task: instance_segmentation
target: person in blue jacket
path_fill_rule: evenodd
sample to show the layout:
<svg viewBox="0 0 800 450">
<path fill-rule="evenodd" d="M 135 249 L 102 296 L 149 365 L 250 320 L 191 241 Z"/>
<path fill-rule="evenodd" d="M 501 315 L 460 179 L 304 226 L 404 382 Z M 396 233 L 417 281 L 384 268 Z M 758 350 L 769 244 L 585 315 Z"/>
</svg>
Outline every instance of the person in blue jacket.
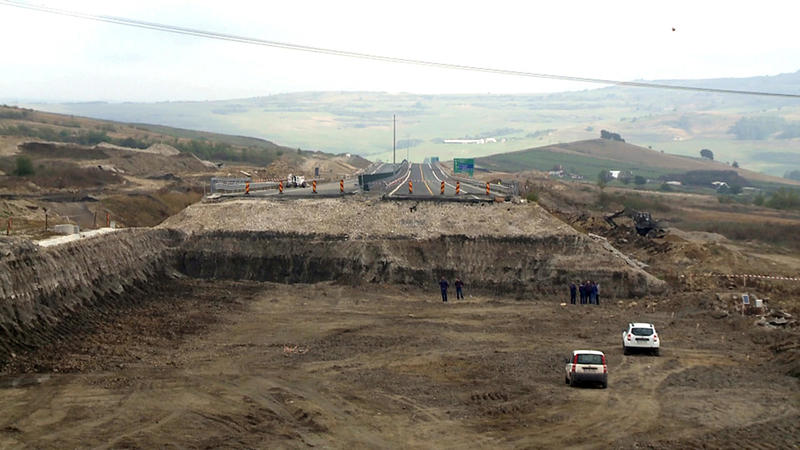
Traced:
<svg viewBox="0 0 800 450">
<path fill-rule="evenodd" d="M 446 277 L 442 276 L 439 283 L 441 289 L 442 299 L 443 302 L 447 302 L 447 290 L 449 286 L 449 284 L 445 278 Z"/>
<path fill-rule="evenodd" d="M 597 304 L 597 297 L 598 291 L 597 286 L 594 281 L 591 281 L 589 286 L 590 288 L 590 304 Z"/>
<path fill-rule="evenodd" d="M 456 289 L 457 299 L 464 299 L 463 291 L 463 287 L 464 283 L 463 282 L 460 278 L 456 278 L 454 285 Z"/>
</svg>

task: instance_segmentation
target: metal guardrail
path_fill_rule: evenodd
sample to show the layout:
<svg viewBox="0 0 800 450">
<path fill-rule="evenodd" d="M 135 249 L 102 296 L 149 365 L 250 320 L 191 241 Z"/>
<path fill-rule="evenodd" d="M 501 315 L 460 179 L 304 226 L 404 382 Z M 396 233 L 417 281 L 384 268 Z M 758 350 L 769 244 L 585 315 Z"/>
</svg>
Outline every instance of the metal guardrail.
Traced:
<svg viewBox="0 0 800 450">
<path fill-rule="evenodd" d="M 215 177 L 211 178 L 210 187 L 210 193 L 229 192 L 245 192 L 249 184 L 249 188 L 251 191 L 277 188 L 279 182 L 271 181 L 263 181 L 255 182 L 248 178 L 219 178 Z"/>
<path fill-rule="evenodd" d="M 382 190 L 386 190 L 401 180 L 402 178 L 408 171 L 410 164 L 406 159 L 401 164 L 396 167 L 394 171 L 388 174 L 388 176 L 373 181 L 368 184 L 367 188 L 361 187 L 365 190 L 374 190 L 377 188 Z M 390 178 L 389 181 L 385 179 Z"/>
<path fill-rule="evenodd" d="M 490 183 L 490 192 L 499 193 L 506 195 L 519 195 L 519 189 L 517 181 L 514 181 L 506 184 Z M 448 174 L 449 177 L 463 184 L 466 184 L 474 188 L 482 190 L 486 188 L 486 182 L 474 180 L 470 178 L 466 178 Z M 442 167 L 441 172 L 446 173 Z M 438 163 L 441 167 L 441 163 Z"/>
</svg>

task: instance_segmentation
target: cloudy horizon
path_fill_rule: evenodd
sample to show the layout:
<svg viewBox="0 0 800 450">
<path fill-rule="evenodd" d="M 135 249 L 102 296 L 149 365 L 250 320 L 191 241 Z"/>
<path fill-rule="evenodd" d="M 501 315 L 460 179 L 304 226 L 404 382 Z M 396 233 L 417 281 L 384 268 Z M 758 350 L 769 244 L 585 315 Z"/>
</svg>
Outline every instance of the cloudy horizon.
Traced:
<svg viewBox="0 0 800 450">
<path fill-rule="evenodd" d="M 46 1 L 35 4 L 90 14 L 114 16 L 268 40 L 395 57 L 541 73 L 622 80 L 698 79 L 771 75 L 798 71 L 800 48 L 792 29 L 798 6 L 774 1 L 759 2 L 759 9 L 738 5 L 715 6 L 683 1 L 658 4 L 627 1 L 601 5 L 594 2 L 520 6 L 515 2 L 459 3 L 454 6 L 411 1 L 387 12 L 383 5 L 365 1 L 329 2 L 272 5 L 238 1 L 220 2 L 183 0 L 166 2 L 143 1 L 130 4 L 77 0 L 68 3 Z M 255 97 L 306 91 L 373 91 L 422 94 L 476 94 L 543 93 L 597 88 L 603 85 L 497 75 L 364 60 L 191 37 L 21 9 L 0 3 L 0 38 L 15 45 L 6 46 L 5 70 L 0 71 L 0 98 L 56 103 L 98 101 L 123 102 L 200 101 Z"/>
</svg>

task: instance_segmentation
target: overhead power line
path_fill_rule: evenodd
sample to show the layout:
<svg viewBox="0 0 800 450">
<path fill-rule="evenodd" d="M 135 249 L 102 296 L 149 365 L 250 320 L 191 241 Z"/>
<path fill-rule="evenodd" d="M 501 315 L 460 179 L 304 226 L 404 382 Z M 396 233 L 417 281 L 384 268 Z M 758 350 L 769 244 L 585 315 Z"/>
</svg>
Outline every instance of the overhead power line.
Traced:
<svg viewBox="0 0 800 450">
<path fill-rule="evenodd" d="M 363 53 L 275 41 L 203 30 L 149 22 L 121 17 L 91 14 L 23 3 L 18 1 L 0 0 L 1 5 L 65 16 L 183 35 L 300 51 L 385 62 L 433 67 L 438 68 L 534 78 L 548 79 L 608 85 L 689 91 L 728 94 L 736 94 L 792 98 L 800 98 L 799 94 L 746 90 L 707 88 L 708 87 L 674 85 L 661 83 L 630 81 L 540 73 L 457 64 Z"/>
</svg>

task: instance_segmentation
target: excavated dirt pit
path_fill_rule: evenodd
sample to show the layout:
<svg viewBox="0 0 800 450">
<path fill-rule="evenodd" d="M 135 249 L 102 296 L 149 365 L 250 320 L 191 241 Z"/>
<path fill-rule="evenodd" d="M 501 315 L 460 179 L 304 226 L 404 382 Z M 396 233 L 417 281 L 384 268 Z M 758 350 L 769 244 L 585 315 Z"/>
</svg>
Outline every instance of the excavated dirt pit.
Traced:
<svg viewBox="0 0 800 450">
<path fill-rule="evenodd" d="M 47 248 L 13 240 L 0 243 L 0 447 L 89 448 L 290 448 L 316 446 L 325 448 L 652 447 L 792 448 L 800 445 L 800 382 L 777 363 L 769 345 L 792 338 L 754 327 L 748 318 L 716 317 L 700 307 L 704 294 L 666 295 L 666 285 L 533 205 L 451 206 L 420 205 L 414 212 L 404 204 L 328 200 L 317 202 L 241 202 L 192 206 L 158 229 L 125 230 Z M 564 385 L 563 358 L 577 347 L 605 350 L 609 361 L 609 389 L 576 389 Z M 621 355 L 621 331 L 630 320 L 656 322 L 663 343 L 662 356 Z M 601 306 L 561 306 L 566 283 L 588 278 L 601 281 Z M 440 275 L 465 278 L 468 299 L 442 304 L 435 282 Z"/>
<path fill-rule="evenodd" d="M 79 447 L 146 448 L 256 448 L 517 447 L 792 448 L 800 445 L 800 391 L 797 380 L 775 371 L 767 348 L 753 343 L 752 327 L 736 318 L 716 319 L 690 306 L 698 299 L 661 299 L 657 307 L 605 301 L 601 306 L 559 306 L 562 299 L 544 295 L 520 300 L 468 291 L 466 300 L 442 304 L 435 289 L 379 284 L 356 287 L 333 283 L 286 284 L 180 278 L 133 292 L 131 297 L 78 314 L 60 330 L 61 339 L 46 347 L 17 354 L 0 377 L 0 447 L 72 448 Z M 602 349 L 609 356 L 609 389 L 571 388 L 564 384 L 562 357 L 574 348 Z M 656 322 L 664 345 L 661 356 L 623 355 L 619 344 L 622 327 L 631 319 Z"/>
</svg>

